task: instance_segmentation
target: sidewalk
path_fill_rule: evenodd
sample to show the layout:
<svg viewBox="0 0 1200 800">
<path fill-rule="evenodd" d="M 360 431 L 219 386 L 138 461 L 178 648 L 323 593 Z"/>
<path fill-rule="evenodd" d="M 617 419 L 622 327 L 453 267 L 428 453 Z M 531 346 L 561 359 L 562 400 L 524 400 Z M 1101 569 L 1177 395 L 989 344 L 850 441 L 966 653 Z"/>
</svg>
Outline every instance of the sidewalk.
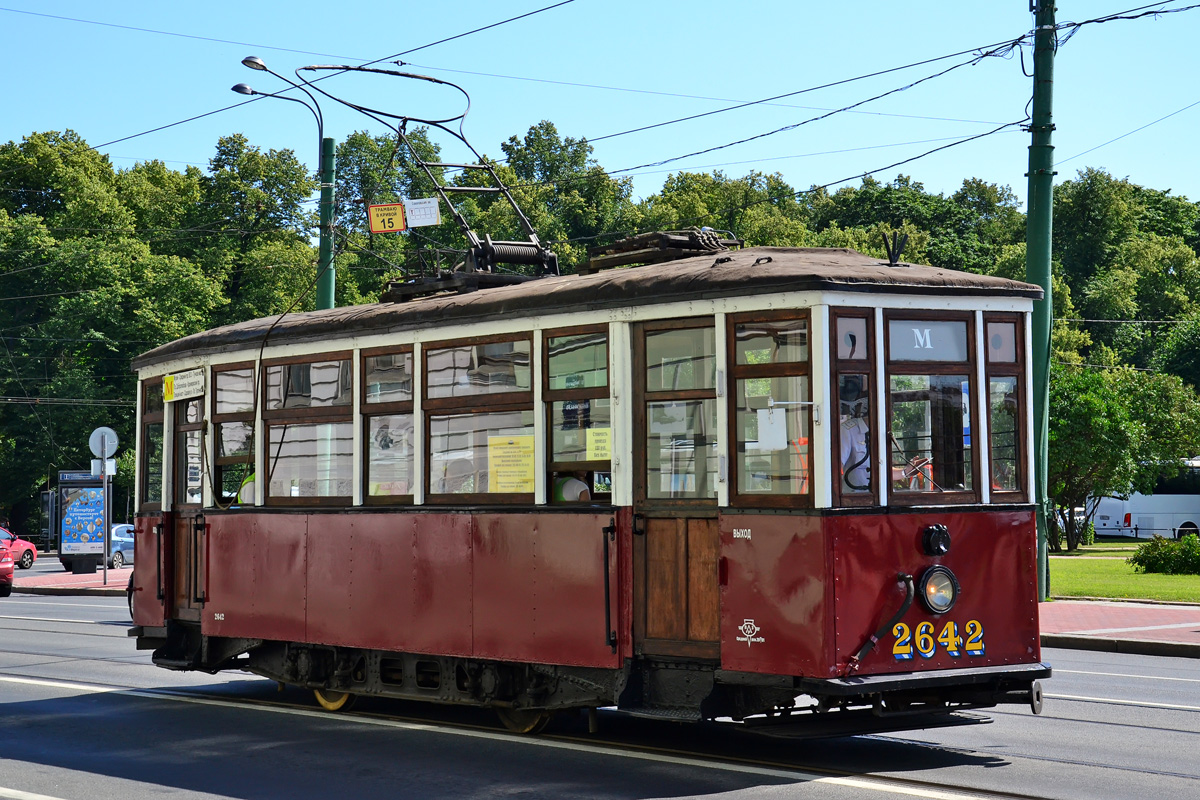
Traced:
<svg viewBox="0 0 1200 800">
<path fill-rule="evenodd" d="M 1039 604 L 1042 647 L 1105 651 L 1147 655 L 1200 658 L 1200 604 L 1192 605 L 1096 600 L 1061 599 Z M 108 586 L 103 585 L 103 571 L 87 575 L 77 575 L 67 572 L 43 572 L 30 575 L 17 569 L 14 585 L 14 593 L 57 595 L 124 596 L 133 567 L 108 570 Z"/>
<path fill-rule="evenodd" d="M 1061 599 L 1039 604 L 1042 647 L 1090 650 L 1146 655 L 1200 658 L 1200 604 L 1189 605 L 1126 601 Z"/>
<path fill-rule="evenodd" d="M 64 571 L 30 573 L 25 570 L 15 570 L 13 592 L 25 594 L 113 596 L 124 597 L 133 568 L 124 567 L 120 569 L 109 569 L 107 586 L 104 582 L 104 571 L 98 568 L 94 574 L 84 574 L 78 575 Z"/>
</svg>

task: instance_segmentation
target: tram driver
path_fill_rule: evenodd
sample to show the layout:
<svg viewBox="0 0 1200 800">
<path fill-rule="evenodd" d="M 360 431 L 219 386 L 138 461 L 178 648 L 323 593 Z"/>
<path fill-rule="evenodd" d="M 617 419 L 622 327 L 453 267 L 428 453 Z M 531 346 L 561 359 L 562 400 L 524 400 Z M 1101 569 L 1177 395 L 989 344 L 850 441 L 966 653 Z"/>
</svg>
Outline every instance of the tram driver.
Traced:
<svg viewBox="0 0 1200 800">
<path fill-rule="evenodd" d="M 864 375 L 842 375 L 839 380 L 840 452 L 841 478 L 841 491 L 845 493 L 870 491 L 869 400 L 864 384 Z"/>
</svg>

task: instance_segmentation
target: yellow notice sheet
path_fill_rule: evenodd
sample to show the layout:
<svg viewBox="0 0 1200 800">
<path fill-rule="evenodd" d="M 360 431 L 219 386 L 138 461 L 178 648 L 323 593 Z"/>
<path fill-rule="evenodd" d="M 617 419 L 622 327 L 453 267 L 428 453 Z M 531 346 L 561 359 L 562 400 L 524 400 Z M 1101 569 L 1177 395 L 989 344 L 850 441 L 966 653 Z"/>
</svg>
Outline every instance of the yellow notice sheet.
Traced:
<svg viewBox="0 0 1200 800">
<path fill-rule="evenodd" d="M 586 432 L 586 460 L 591 461 L 611 460 L 611 428 L 589 428 Z"/>
<path fill-rule="evenodd" d="M 490 436 L 488 440 L 489 491 L 495 493 L 533 493 L 535 477 L 534 452 L 534 437 L 530 435 L 518 436 Z"/>
</svg>

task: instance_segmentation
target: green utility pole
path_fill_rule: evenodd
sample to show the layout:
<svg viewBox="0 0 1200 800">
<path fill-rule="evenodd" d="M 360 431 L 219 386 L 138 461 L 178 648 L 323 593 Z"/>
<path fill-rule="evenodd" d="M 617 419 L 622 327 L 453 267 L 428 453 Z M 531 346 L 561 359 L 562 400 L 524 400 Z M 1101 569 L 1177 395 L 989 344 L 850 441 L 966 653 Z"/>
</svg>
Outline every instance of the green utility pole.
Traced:
<svg viewBox="0 0 1200 800">
<path fill-rule="evenodd" d="M 319 226 L 320 234 L 318 268 L 317 266 L 316 309 L 329 309 L 335 307 L 335 272 L 333 260 L 333 223 L 334 201 L 333 193 L 334 173 L 334 139 L 323 137 L 321 150 Z"/>
<path fill-rule="evenodd" d="M 1048 597 L 1048 559 L 1047 555 L 1048 513 L 1048 429 L 1049 375 L 1053 303 L 1051 281 L 1051 262 L 1053 207 L 1053 181 L 1052 110 L 1054 53 L 1056 44 L 1054 0 L 1031 0 L 1031 9 L 1035 14 L 1034 81 L 1030 145 L 1029 152 L 1026 280 L 1044 288 L 1044 298 L 1034 303 L 1032 327 L 1035 487 L 1037 510 L 1039 599 Z"/>
</svg>

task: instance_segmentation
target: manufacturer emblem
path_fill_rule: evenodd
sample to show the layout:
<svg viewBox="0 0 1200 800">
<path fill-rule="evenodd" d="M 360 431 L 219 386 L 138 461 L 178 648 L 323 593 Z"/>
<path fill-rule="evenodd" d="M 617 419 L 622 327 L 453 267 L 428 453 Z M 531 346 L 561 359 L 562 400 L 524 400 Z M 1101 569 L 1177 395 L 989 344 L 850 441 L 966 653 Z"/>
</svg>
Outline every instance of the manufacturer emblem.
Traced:
<svg viewBox="0 0 1200 800">
<path fill-rule="evenodd" d="M 765 637 L 757 636 L 761 629 L 756 624 L 753 619 L 745 619 L 739 629 L 743 635 L 735 637 L 738 642 L 744 642 L 749 646 L 754 643 L 765 643 Z"/>
</svg>

